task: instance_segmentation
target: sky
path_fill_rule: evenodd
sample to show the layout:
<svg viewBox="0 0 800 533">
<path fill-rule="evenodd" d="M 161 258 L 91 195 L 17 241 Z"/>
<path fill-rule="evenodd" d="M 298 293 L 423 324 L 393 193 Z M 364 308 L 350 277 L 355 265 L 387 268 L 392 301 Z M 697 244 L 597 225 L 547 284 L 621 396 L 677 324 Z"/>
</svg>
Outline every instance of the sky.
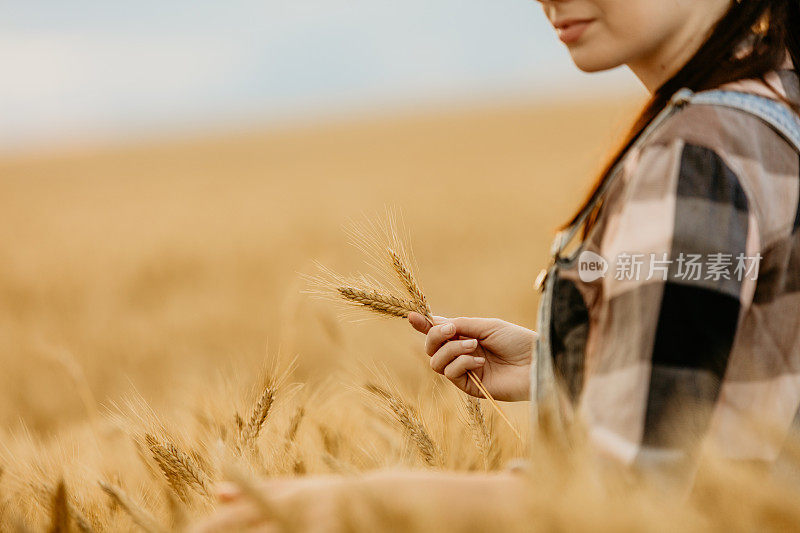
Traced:
<svg viewBox="0 0 800 533">
<path fill-rule="evenodd" d="M 0 11 L 0 151 L 15 151 L 85 142 L 104 142 L 243 126 L 268 126 L 303 120 L 469 103 L 494 103 L 515 99 L 551 101 L 556 98 L 593 96 L 598 93 L 635 92 L 639 86 L 631 74 L 623 69 L 589 76 L 576 70 L 537 4 L 534 0 L 228 0 L 56 1 L 1 0 Z"/>
</svg>

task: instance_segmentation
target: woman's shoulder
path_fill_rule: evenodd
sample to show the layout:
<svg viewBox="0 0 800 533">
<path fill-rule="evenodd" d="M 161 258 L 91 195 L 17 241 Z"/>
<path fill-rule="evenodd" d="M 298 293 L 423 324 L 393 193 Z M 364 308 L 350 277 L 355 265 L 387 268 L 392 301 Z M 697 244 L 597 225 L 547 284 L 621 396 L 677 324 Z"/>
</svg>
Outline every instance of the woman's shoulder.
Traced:
<svg viewBox="0 0 800 533">
<path fill-rule="evenodd" d="M 642 164 L 649 161 L 648 166 L 659 166 L 657 158 L 674 170 L 675 178 L 672 182 L 676 187 L 715 202 L 731 202 L 732 206 L 752 213 L 758 222 L 761 244 L 766 246 L 792 231 L 800 197 L 800 158 L 796 149 L 765 121 L 749 112 L 717 105 L 687 105 L 664 122 L 641 147 L 641 153 L 650 155 L 638 158 Z M 768 91 L 761 83 L 754 80 L 745 80 L 721 88 L 768 97 L 762 90 Z M 786 97 L 793 99 L 796 88 L 790 84 L 797 81 L 797 75 L 791 70 L 791 77 L 775 72 L 772 80 L 786 79 L 780 86 Z"/>
<path fill-rule="evenodd" d="M 687 143 L 698 144 L 722 153 L 729 153 L 734 156 L 746 156 L 751 160 L 759 160 L 776 155 L 782 155 L 789 159 L 796 158 L 797 150 L 766 122 L 751 112 L 720 105 L 692 104 L 682 108 L 666 121 L 651 138 L 648 144 L 665 144 L 680 139 Z M 718 89 L 743 93 L 779 102 L 783 99 L 791 101 L 800 101 L 800 80 L 795 70 L 780 70 L 769 73 L 765 78 L 769 86 L 760 80 L 752 79 L 741 80 L 722 85 Z"/>
</svg>

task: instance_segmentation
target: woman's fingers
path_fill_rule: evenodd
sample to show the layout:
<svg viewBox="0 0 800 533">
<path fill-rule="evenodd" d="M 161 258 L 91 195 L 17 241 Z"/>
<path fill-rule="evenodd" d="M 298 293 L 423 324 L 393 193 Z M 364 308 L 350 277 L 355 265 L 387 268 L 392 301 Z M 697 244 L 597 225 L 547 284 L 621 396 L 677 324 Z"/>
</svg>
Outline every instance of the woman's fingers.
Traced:
<svg viewBox="0 0 800 533">
<path fill-rule="evenodd" d="M 413 311 L 409 313 L 408 319 L 412 326 L 418 331 L 426 335 L 432 327 L 430 323 L 422 314 Z M 435 324 L 439 324 L 448 320 L 444 317 L 438 316 L 433 316 L 434 322 Z"/>
<path fill-rule="evenodd" d="M 450 322 L 447 322 L 443 324 L 431 327 L 426 337 L 425 346 L 425 351 L 427 355 L 432 356 L 451 338 L 455 336 L 456 330 L 455 325 Z"/>
<path fill-rule="evenodd" d="M 454 360 L 460 356 L 474 352 L 477 347 L 477 341 L 474 339 L 466 339 L 464 340 L 455 340 L 447 342 L 437 350 L 432 357 L 430 363 L 431 368 L 438 373 L 443 374 L 447 366 L 451 364 Z"/>
<path fill-rule="evenodd" d="M 410 323 L 415 329 L 421 333 L 426 334 L 431 326 L 427 320 L 422 314 L 414 312 L 409 312 L 408 319 Z"/>
<path fill-rule="evenodd" d="M 463 378 L 467 371 L 480 369 L 484 365 L 485 359 L 481 357 L 476 357 L 469 355 L 460 355 L 448 365 L 445 368 L 443 374 L 451 381 L 455 382 Z"/>
</svg>

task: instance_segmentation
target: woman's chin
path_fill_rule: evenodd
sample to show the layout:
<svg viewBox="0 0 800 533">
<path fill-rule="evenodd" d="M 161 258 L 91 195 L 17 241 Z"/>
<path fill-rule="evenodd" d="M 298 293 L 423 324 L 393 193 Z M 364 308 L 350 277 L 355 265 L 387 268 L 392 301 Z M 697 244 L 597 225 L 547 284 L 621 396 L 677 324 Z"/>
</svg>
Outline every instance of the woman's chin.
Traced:
<svg viewBox="0 0 800 533">
<path fill-rule="evenodd" d="M 592 54 L 583 53 L 576 50 L 577 51 L 570 51 L 573 62 L 578 69 L 587 73 L 593 73 L 612 69 L 622 65 L 623 61 L 615 61 L 608 58 Z"/>
</svg>

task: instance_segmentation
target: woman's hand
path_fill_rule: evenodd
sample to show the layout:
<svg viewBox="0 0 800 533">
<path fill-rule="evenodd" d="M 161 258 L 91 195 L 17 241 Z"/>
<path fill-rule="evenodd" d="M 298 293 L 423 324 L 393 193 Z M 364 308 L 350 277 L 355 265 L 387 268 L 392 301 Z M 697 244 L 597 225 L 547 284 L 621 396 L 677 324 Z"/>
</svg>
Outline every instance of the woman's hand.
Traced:
<svg viewBox="0 0 800 533">
<path fill-rule="evenodd" d="M 496 318 L 472 318 L 462 317 L 451 319 L 434 316 L 435 325 L 431 326 L 421 314 L 412 312 L 408 318 L 413 327 L 426 335 L 425 351 L 431 358 L 430 363 L 433 370 L 445 376 L 464 392 L 477 397 L 483 397 L 480 391 L 468 378 L 466 372 L 471 370 L 482 382 L 491 395 L 499 400 L 508 401 L 528 400 L 530 385 L 530 365 L 537 332 Z"/>
</svg>

